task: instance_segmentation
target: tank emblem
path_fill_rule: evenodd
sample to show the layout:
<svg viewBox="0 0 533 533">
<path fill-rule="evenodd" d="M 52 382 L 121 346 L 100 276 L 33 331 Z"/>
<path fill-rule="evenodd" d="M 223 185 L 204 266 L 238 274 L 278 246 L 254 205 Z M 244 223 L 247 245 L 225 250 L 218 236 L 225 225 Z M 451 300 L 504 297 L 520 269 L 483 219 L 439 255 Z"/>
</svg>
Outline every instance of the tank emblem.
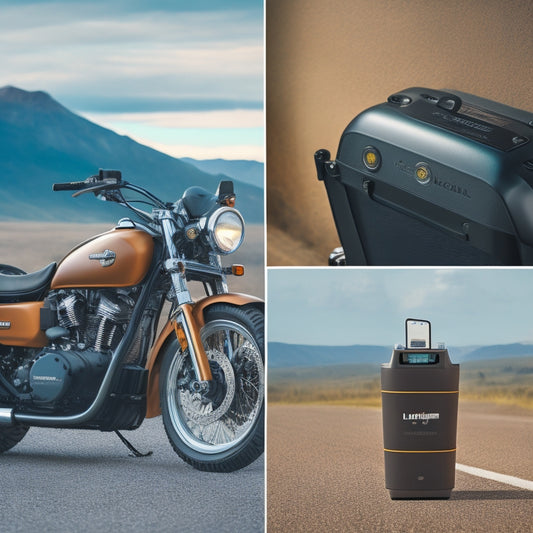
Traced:
<svg viewBox="0 0 533 533">
<path fill-rule="evenodd" d="M 116 257 L 116 253 L 112 250 L 106 249 L 104 252 L 91 254 L 89 256 L 89 260 L 99 260 L 102 267 L 107 267 L 113 265 L 115 261 Z"/>
<path fill-rule="evenodd" d="M 11 322 L 9 321 L 0 321 L 0 329 L 10 329 L 11 325 Z"/>
</svg>

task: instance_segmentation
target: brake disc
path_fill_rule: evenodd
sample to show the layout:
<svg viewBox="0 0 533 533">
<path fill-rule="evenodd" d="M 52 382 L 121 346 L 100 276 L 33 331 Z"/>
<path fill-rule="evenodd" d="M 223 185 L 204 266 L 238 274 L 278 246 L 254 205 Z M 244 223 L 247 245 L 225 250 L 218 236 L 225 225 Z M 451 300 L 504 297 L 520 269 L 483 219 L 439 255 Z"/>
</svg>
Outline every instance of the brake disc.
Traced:
<svg viewBox="0 0 533 533">
<path fill-rule="evenodd" d="M 232 365 L 226 356 L 221 352 L 217 350 L 208 350 L 206 354 L 209 361 L 216 362 L 222 371 L 223 383 L 217 381 L 217 386 L 225 386 L 225 395 L 217 408 L 213 409 L 213 402 L 205 402 L 205 396 L 201 393 L 193 393 L 187 389 L 180 391 L 180 402 L 184 413 L 188 419 L 199 425 L 204 426 L 212 423 L 218 420 L 227 413 L 233 401 L 235 393 L 235 377 Z M 213 375 L 221 377 L 219 371 Z"/>
</svg>

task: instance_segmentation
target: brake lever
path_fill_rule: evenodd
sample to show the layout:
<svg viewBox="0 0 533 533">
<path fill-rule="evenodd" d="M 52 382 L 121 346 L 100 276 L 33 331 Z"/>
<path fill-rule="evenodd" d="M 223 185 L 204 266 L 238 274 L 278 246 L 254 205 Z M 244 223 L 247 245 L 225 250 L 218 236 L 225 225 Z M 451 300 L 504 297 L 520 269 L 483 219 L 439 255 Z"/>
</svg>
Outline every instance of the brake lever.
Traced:
<svg viewBox="0 0 533 533">
<path fill-rule="evenodd" d="M 76 192 L 71 196 L 74 198 L 86 193 L 92 192 L 96 194 L 98 192 L 107 190 L 111 190 L 120 188 L 128 182 L 121 181 L 120 183 L 115 182 L 113 183 L 107 183 L 95 185 L 91 187 L 86 188 Z"/>
</svg>

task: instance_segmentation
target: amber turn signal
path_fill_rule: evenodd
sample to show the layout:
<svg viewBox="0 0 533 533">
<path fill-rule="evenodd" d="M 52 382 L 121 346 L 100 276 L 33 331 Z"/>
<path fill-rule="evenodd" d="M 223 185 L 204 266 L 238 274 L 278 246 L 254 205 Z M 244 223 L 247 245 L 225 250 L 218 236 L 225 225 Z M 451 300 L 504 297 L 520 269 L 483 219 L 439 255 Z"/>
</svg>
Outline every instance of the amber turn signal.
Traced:
<svg viewBox="0 0 533 533">
<path fill-rule="evenodd" d="M 235 264 L 231 266 L 232 272 L 232 274 L 236 276 L 243 276 L 244 274 L 244 266 L 239 264 Z"/>
<path fill-rule="evenodd" d="M 230 196 L 223 200 L 222 204 L 233 208 L 235 205 L 236 201 L 236 197 L 234 196 Z"/>
<path fill-rule="evenodd" d="M 179 343 L 183 351 L 187 350 L 188 345 L 185 333 L 181 325 L 176 322 L 175 321 L 174 326 L 175 332 Z"/>
</svg>

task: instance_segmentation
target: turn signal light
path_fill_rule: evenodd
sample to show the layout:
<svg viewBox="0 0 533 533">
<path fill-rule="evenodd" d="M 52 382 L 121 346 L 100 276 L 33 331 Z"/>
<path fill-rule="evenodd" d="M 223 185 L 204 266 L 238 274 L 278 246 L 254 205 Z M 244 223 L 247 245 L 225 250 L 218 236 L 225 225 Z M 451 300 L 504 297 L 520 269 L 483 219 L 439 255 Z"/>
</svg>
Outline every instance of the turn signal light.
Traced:
<svg viewBox="0 0 533 533">
<path fill-rule="evenodd" d="M 244 266 L 239 264 L 235 264 L 231 266 L 232 272 L 232 274 L 236 276 L 243 276 L 244 274 Z"/>
<path fill-rule="evenodd" d="M 175 321 L 174 326 L 175 332 L 179 343 L 183 351 L 187 350 L 188 345 L 185 333 L 181 325 L 176 322 Z"/>
<path fill-rule="evenodd" d="M 234 196 L 230 196 L 228 197 L 222 201 L 222 204 L 233 208 L 235 205 L 236 201 L 236 197 Z"/>
</svg>

